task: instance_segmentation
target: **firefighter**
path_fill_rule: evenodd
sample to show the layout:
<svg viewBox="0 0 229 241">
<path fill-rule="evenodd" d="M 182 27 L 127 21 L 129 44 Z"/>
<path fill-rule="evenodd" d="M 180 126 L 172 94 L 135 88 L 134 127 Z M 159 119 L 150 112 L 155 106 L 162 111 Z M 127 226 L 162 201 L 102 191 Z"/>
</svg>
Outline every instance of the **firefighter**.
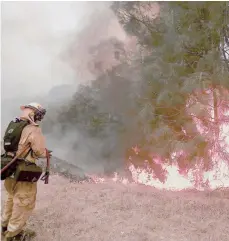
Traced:
<svg viewBox="0 0 229 241">
<path fill-rule="evenodd" d="M 5 178 L 4 184 L 8 197 L 5 202 L 3 211 L 2 216 L 2 233 L 5 237 L 5 241 L 25 240 L 26 235 L 34 236 L 35 232 L 28 230 L 24 230 L 27 221 L 35 207 L 36 198 L 37 190 L 37 182 L 17 181 L 13 175 Z M 46 111 L 40 104 L 36 103 L 31 103 L 21 107 L 22 113 L 18 121 L 26 121 L 29 123 L 23 129 L 20 134 L 19 141 L 17 148 L 17 153 L 9 152 L 6 154 L 14 156 L 27 146 L 29 147 L 29 152 L 19 158 L 24 158 L 25 162 L 35 163 L 35 165 L 38 158 L 44 158 L 48 155 L 46 151 L 45 139 L 39 126 L 38 122 L 42 120 L 46 113 Z M 47 175 L 50 173 L 46 173 Z"/>
</svg>

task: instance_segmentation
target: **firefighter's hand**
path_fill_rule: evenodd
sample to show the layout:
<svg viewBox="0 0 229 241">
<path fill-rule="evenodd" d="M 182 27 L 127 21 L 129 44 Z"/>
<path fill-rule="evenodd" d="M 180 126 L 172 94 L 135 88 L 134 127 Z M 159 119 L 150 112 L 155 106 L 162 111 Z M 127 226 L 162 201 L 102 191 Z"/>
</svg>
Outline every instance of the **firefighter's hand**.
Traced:
<svg viewBox="0 0 229 241">
<path fill-rule="evenodd" d="M 49 171 L 46 171 L 42 178 L 41 179 L 41 180 L 45 180 L 45 178 L 49 176 L 50 172 L 49 174 Z"/>
<path fill-rule="evenodd" d="M 50 174 L 49 171 L 44 172 L 46 173 L 41 177 L 41 179 L 43 182 L 44 180 L 46 185 L 48 183 L 49 175 Z"/>
</svg>

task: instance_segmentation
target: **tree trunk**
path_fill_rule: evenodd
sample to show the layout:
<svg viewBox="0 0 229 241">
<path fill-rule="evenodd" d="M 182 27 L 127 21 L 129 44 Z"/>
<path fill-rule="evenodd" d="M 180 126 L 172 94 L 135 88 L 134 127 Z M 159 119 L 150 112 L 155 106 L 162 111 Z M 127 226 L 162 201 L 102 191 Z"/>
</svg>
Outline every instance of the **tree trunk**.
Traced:
<svg viewBox="0 0 229 241">
<path fill-rule="evenodd" d="M 215 138 L 218 139 L 219 135 L 219 122 L 218 107 L 218 96 L 217 94 L 218 92 L 216 88 L 214 88 L 213 91 L 213 100 L 214 116 L 215 132 Z"/>
</svg>

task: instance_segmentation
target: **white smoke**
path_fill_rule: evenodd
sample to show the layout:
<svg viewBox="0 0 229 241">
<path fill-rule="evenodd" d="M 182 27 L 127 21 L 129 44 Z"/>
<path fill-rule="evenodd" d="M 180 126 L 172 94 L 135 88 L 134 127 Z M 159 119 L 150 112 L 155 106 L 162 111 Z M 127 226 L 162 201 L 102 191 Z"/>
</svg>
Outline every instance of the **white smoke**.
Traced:
<svg viewBox="0 0 229 241">
<path fill-rule="evenodd" d="M 1 127 L 4 129 L 9 120 L 15 116 L 20 104 L 24 104 L 25 100 L 31 102 L 41 100 L 47 103 L 47 99 L 43 97 L 55 86 L 62 85 L 73 85 L 77 86 L 80 83 L 85 83 L 86 80 L 77 76 L 75 71 L 67 61 L 63 60 L 62 56 L 70 44 L 76 37 L 79 31 L 83 29 L 85 25 L 89 23 L 91 14 L 95 12 L 99 9 L 108 8 L 108 4 L 101 2 L 92 3 L 84 2 L 2 2 L 2 14 L 1 18 L 2 28 L 2 34 L 1 38 L 2 50 L 1 54 L 2 60 L 1 66 L 2 74 L 1 76 L 2 90 L 1 98 L 2 102 L 2 120 Z M 75 58 L 81 59 L 80 55 Z"/>
<path fill-rule="evenodd" d="M 116 18 L 109 8 L 110 2 L 2 2 L 2 16 L 1 20 L 2 26 L 2 73 L 1 77 L 2 85 L 1 111 L 2 113 L 1 134 L 3 133 L 9 121 L 20 113 L 19 106 L 28 102 L 40 102 L 49 108 L 53 104 L 59 105 L 63 97 L 70 98 L 80 83 L 88 83 L 92 76 L 87 69 L 87 62 L 90 57 L 88 53 L 88 47 L 112 36 L 120 37 L 124 36 Z M 55 133 L 52 133 L 47 136 L 47 143 L 60 158 L 69 158 L 68 161 L 74 163 L 76 158 L 71 145 L 72 141 L 79 143 L 77 158 L 77 163 L 84 167 L 88 164 L 85 160 L 94 158 L 99 160 L 100 156 L 93 156 L 91 149 L 99 149 L 102 143 L 96 143 L 88 137 L 80 136 L 77 130 L 71 130 L 71 132 L 58 136 L 59 128 L 54 117 Z M 80 69 L 77 69 L 75 63 L 82 63 L 82 59 L 85 64 L 81 65 L 85 74 L 83 75 L 79 74 Z M 67 51 L 77 42 L 73 55 Z M 47 119 L 50 112 L 53 112 L 48 110 Z M 94 166 L 99 166 L 97 161 Z"/>
</svg>

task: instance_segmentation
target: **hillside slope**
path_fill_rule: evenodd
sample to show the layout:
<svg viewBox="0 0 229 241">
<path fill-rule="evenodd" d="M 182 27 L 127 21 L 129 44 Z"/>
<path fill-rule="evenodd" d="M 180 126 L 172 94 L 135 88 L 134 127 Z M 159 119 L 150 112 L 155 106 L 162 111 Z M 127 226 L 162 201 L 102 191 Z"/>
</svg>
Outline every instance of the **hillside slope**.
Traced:
<svg viewBox="0 0 229 241">
<path fill-rule="evenodd" d="M 42 181 L 39 184 L 37 206 L 31 218 L 28 226 L 36 230 L 38 235 L 34 240 L 37 241 L 163 241 L 229 241 L 229 190 L 215 191 L 207 193 L 192 191 L 175 192 L 167 191 L 161 191 L 148 187 L 140 185 L 123 185 L 116 183 L 98 184 L 86 183 L 82 184 L 71 182 L 67 179 L 56 175 L 51 176 L 49 185 L 44 185 Z M 2 190 L 2 200 L 5 199 L 4 187 Z"/>
</svg>

